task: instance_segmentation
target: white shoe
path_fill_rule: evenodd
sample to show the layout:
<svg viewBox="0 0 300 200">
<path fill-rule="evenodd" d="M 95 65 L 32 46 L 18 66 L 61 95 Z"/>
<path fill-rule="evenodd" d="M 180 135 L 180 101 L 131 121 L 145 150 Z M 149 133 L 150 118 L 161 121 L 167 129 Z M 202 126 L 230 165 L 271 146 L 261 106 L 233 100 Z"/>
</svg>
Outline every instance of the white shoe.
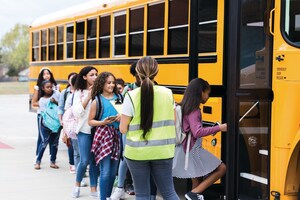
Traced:
<svg viewBox="0 0 300 200">
<path fill-rule="evenodd" d="M 119 187 L 115 188 L 114 192 L 113 193 L 110 198 L 112 199 L 110 200 L 116 200 L 125 199 L 125 192 L 123 188 L 117 188 Z"/>
<path fill-rule="evenodd" d="M 72 193 L 72 197 L 74 198 L 78 198 L 80 194 L 80 187 L 75 186 L 73 189 Z"/>
<path fill-rule="evenodd" d="M 97 198 L 98 200 L 99 196 L 98 192 L 91 192 L 90 196 L 94 198 Z"/>
<path fill-rule="evenodd" d="M 83 179 L 80 184 L 80 187 L 86 187 L 88 185 Z"/>
</svg>

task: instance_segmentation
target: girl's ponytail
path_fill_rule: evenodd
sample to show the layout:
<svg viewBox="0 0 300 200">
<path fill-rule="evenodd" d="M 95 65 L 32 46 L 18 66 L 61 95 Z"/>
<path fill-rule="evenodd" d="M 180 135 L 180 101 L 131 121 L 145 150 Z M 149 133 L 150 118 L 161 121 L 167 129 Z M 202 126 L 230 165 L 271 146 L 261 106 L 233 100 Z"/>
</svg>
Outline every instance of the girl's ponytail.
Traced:
<svg viewBox="0 0 300 200">
<path fill-rule="evenodd" d="M 140 59 L 137 64 L 136 69 L 138 75 L 141 81 L 141 110 L 140 117 L 141 115 L 140 127 L 143 131 L 143 137 L 145 140 L 147 132 L 151 131 L 153 121 L 154 109 L 154 87 L 153 89 L 154 83 L 154 77 L 157 75 L 158 71 L 158 65 L 155 59 L 147 56 Z"/>
</svg>

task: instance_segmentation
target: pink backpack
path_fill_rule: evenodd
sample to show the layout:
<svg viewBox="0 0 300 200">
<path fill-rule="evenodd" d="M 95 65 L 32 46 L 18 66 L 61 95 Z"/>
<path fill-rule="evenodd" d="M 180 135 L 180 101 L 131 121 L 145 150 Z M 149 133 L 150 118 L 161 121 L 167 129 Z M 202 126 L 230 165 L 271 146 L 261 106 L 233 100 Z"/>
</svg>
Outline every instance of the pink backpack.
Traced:
<svg viewBox="0 0 300 200">
<path fill-rule="evenodd" d="M 63 124 L 63 128 L 64 134 L 66 134 L 69 138 L 73 139 L 77 139 L 76 130 L 78 124 L 78 120 L 77 118 L 74 114 L 72 108 L 72 106 L 70 106 L 64 113 L 62 118 Z M 72 99 L 72 103 L 73 101 L 74 95 L 72 94 L 73 95 Z"/>
</svg>

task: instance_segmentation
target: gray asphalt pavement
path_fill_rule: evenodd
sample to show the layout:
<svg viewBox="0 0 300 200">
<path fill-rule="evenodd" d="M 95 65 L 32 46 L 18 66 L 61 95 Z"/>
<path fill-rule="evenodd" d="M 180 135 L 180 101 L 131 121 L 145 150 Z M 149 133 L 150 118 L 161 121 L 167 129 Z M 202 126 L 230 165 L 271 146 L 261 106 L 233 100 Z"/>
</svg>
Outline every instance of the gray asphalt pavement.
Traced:
<svg viewBox="0 0 300 200">
<path fill-rule="evenodd" d="M 67 149 L 64 143 L 60 141 L 57 157 L 57 165 L 61 168 L 57 169 L 53 169 L 49 167 L 50 164 L 49 151 L 47 147 L 43 157 L 40 170 L 35 170 L 34 167 L 37 133 L 37 124 L 36 113 L 29 112 L 28 103 L 29 95 L 0 95 L 0 200 L 75 200 L 71 197 L 71 193 L 75 180 L 75 174 L 70 174 L 68 160 Z M 89 197 L 90 191 L 89 187 L 82 187 L 79 200 L 91 200 L 96 198 Z M 181 199 L 184 199 L 183 194 L 186 186 L 175 183 Z M 126 195 L 125 200 L 133 200 L 135 196 Z M 156 200 L 163 200 L 158 195 Z M 90 183 L 87 177 L 85 182 Z"/>
<path fill-rule="evenodd" d="M 34 164 L 37 134 L 36 113 L 28 112 L 28 95 L 0 95 L 0 200 L 66 200 L 71 199 L 71 193 L 75 179 L 75 175 L 69 173 L 69 166 L 66 146 L 60 141 L 59 151 L 57 157 L 57 164 L 61 168 L 57 169 L 53 169 L 49 167 L 50 162 L 49 161 L 48 149 L 46 149 L 41 166 L 41 170 L 34 170 Z M 90 191 L 89 186 L 88 187 L 81 188 L 80 200 L 91 200 L 95 198 L 89 197 Z M 127 199 L 134 199 L 134 196 L 127 196 Z M 85 182 L 89 183 L 89 179 L 87 177 Z"/>
</svg>

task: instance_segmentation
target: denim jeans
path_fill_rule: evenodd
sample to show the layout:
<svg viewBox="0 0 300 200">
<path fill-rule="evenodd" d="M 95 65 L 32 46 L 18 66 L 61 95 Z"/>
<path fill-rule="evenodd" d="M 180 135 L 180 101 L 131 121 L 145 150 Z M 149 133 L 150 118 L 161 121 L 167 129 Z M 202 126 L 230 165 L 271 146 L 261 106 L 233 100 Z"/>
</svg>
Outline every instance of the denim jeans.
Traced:
<svg viewBox="0 0 300 200">
<path fill-rule="evenodd" d="M 71 139 L 72 147 L 73 147 L 74 165 L 76 169 L 77 169 L 80 159 L 80 157 L 78 145 L 78 140 L 76 139 Z"/>
<path fill-rule="evenodd" d="M 77 167 L 76 182 L 81 182 L 86 171 L 87 165 L 89 164 L 90 187 L 96 187 L 97 185 L 97 180 L 99 172 L 98 168 L 96 166 L 94 155 L 91 151 L 92 139 L 91 134 L 87 134 L 80 132 L 79 132 L 77 136 L 78 140 L 78 145 L 80 157 L 80 159 L 79 163 Z"/>
<path fill-rule="evenodd" d="M 135 190 L 136 200 L 150 200 L 150 176 L 152 176 L 156 185 L 162 196 L 164 200 L 180 200 L 176 193 L 174 187 L 173 179 L 172 174 L 172 167 L 173 159 L 158 160 L 142 161 L 138 161 L 134 160 L 126 159 L 127 164 L 131 173 L 133 179 Z"/>
<path fill-rule="evenodd" d="M 123 160 L 120 160 L 118 171 L 118 185 L 116 185 L 120 188 L 124 188 L 124 183 L 126 176 L 127 170 L 128 172 L 128 167 L 126 162 L 125 159 L 121 159 Z M 123 151 L 125 147 L 126 136 L 124 133 L 122 136 L 122 142 L 123 148 L 122 147 Z M 120 153 L 123 154 L 123 152 Z"/>
<path fill-rule="evenodd" d="M 68 152 L 69 162 L 70 165 L 74 165 L 74 152 L 72 142 L 71 144 L 68 148 Z"/>
<path fill-rule="evenodd" d="M 61 134 L 52 132 L 49 128 L 45 127 L 41 122 L 40 127 L 40 131 L 41 142 L 38 148 L 37 158 L 36 159 L 36 163 L 40 164 L 45 150 L 48 144 L 49 144 L 49 148 L 51 149 L 51 154 L 50 159 L 51 163 L 55 163 L 58 149 L 59 137 L 60 135 Z"/>
<path fill-rule="evenodd" d="M 111 158 L 111 154 L 110 154 L 101 160 L 99 165 L 100 171 L 99 184 L 100 196 L 100 200 L 105 200 L 111 196 L 113 186 L 116 175 L 117 170 L 118 162 L 117 160 L 112 160 Z"/>
<path fill-rule="evenodd" d="M 41 116 L 39 113 L 37 116 L 37 120 L 38 134 L 37 142 L 36 151 L 36 157 L 38 155 L 39 147 L 41 143 L 42 139 L 41 141 L 41 132 L 40 134 L 41 130 L 40 132 L 41 129 L 40 124 L 41 126 L 41 120 L 40 122 L 41 118 Z"/>
</svg>

